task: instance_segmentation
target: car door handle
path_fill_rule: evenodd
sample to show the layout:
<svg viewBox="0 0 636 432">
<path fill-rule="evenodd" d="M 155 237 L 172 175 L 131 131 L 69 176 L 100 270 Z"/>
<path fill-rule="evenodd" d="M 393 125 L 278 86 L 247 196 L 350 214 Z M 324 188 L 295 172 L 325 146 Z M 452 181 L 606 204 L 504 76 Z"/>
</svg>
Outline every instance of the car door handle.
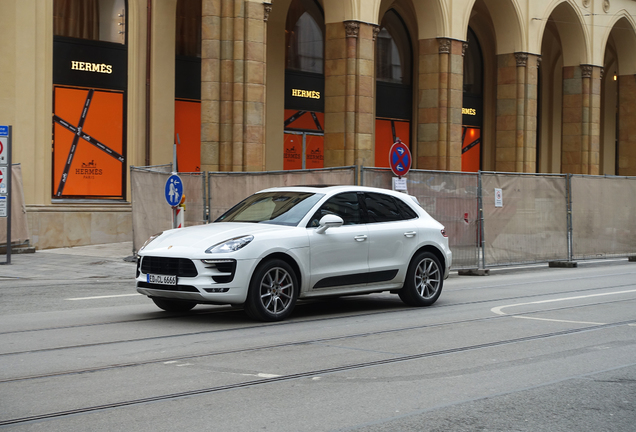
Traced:
<svg viewBox="0 0 636 432">
<path fill-rule="evenodd" d="M 359 236 L 355 236 L 354 239 L 359 242 L 365 241 L 367 239 L 367 235 L 357 235 Z"/>
<path fill-rule="evenodd" d="M 405 237 L 410 238 L 414 237 L 417 233 L 414 231 L 410 231 L 412 232 L 405 232 L 404 235 Z"/>
</svg>

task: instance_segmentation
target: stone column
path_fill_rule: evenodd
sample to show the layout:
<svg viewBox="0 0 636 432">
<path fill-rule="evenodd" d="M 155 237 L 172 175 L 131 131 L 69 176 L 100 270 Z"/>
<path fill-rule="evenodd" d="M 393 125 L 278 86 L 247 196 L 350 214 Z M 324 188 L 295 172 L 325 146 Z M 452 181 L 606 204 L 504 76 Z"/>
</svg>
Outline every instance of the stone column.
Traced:
<svg viewBox="0 0 636 432">
<path fill-rule="evenodd" d="M 271 10 L 271 4 L 251 1 L 245 1 L 245 45 L 244 60 L 245 64 L 244 75 L 244 113 L 241 127 L 243 145 L 242 170 L 249 171 L 262 171 L 265 166 L 265 94 L 266 46 L 267 19 Z"/>
<path fill-rule="evenodd" d="M 343 23 L 327 23 L 325 27 L 325 121 L 324 148 L 324 167 L 345 166 L 345 115 L 347 103 L 347 35 Z"/>
<path fill-rule="evenodd" d="M 539 56 L 526 53 L 514 53 L 498 55 L 497 92 L 496 151 L 496 170 L 506 172 L 536 172 L 537 103 L 538 86 L 538 70 Z"/>
<path fill-rule="evenodd" d="M 565 173 L 582 174 L 590 174 L 595 175 L 599 173 L 600 112 L 600 96 L 601 68 L 596 66 L 583 65 L 563 68 L 564 85 L 563 106 L 562 161 L 561 171 Z"/>
<path fill-rule="evenodd" d="M 331 23 L 326 25 L 325 78 L 325 166 L 361 165 L 370 166 L 374 165 L 374 96 L 375 92 L 374 71 L 375 25 L 353 21 L 347 21 L 343 23 Z"/>
<path fill-rule="evenodd" d="M 417 169 L 429 169 L 461 171 L 461 141 L 463 86 L 463 58 L 464 42 L 445 38 L 419 40 L 419 82 L 418 105 L 417 146 Z"/>
<path fill-rule="evenodd" d="M 220 151 L 220 117 L 221 113 L 220 94 L 221 46 L 221 0 L 202 0 L 202 42 L 201 95 L 201 171 L 220 171 L 219 155 Z"/>
<path fill-rule="evenodd" d="M 636 75 L 623 75 L 617 77 L 619 89 L 618 136 L 618 146 L 617 150 L 618 164 L 618 168 L 617 175 L 632 176 L 636 176 L 636 132 L 634 126 L 634 119 L 636 115 Z"/>
<path fill-rule="evenodd" d="M 223 171 L 262 170 L 264 165 L 264 144 L 265 30 L 266 19 L 272 4 L 245 0 L 203 0 L 202 39 L 202 138 L 201 152 L 202 169 Z"/>
</svg>

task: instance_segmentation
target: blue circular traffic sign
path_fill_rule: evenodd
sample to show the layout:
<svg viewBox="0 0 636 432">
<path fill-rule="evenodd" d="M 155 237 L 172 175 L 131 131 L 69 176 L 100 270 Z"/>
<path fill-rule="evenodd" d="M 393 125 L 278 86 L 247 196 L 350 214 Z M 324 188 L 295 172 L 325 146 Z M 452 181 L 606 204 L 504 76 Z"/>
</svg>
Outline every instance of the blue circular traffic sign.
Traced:
<svg viewBox="0 0 636 432">
<path fill-rule="evenodd" d="M 175 207 L 179 204 L 183 195 L 183 185 L 182 181 L 178 175 L 174 174 L 167 179 L 165 186 L 165 198 L 167 202 L 170 206 Z"/>
<path fill-rule="evenodd" d="M 407 145 L 401 142 L 402 141 L 398 138 L 396 142 L 393 145 L 390 150 L 389 159 L 391 169 L 394 174 L 399 177 L 404 176 L 409 172 L 411 165 L 411 154 L 409 149 Z"/>
</svg>

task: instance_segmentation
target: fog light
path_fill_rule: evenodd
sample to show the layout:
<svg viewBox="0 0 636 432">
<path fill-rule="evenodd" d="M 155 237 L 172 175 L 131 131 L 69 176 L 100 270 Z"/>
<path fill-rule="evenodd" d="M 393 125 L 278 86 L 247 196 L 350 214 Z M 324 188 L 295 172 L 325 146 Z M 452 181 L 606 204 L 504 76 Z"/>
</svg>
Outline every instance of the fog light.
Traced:
<svg viewBox="0 0 636 432">
<path fill-rule="evenodd" d="M 230 288 L 211 288 L 207 289 L 203 289 L 207 292 L 210 293 L 224 293 L 230 290 L 228 289 Z"/>
</svg>

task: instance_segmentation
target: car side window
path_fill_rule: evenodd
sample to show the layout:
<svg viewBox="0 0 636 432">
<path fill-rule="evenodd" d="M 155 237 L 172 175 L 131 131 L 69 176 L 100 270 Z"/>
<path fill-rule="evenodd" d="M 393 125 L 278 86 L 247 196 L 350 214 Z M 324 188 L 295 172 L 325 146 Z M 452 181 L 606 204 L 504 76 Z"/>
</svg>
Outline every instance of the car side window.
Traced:
<svg viewBox="0 0 636 432">
<path fill-rule="evenodd" d="M 365 193 L 365 201 L 369 222 L 370 223 L 385 222 L 398 221 L 404 219 L 396 203 L 397 200 L 390 196 L 378 193 Z"/>
<path fill-rule="evenodd" d="M 400 199 L 395 200 L 404 220 L 408 220 L 415 219 L 418 217 L 415 211 Z"/>
<path fill-rule="evenodd" d="M 317 212 L 313 216 L 308 225 L 308 227 L 318 227 L 320 219 L 327 214 L 333 214 L 339 216 L 343 219 L 345 225 L 354 225 L 361 224 L 360 209 L 357 192 L 348 192 L 337 195 L 331 198 L 323 204 Z"/>
</svg>

